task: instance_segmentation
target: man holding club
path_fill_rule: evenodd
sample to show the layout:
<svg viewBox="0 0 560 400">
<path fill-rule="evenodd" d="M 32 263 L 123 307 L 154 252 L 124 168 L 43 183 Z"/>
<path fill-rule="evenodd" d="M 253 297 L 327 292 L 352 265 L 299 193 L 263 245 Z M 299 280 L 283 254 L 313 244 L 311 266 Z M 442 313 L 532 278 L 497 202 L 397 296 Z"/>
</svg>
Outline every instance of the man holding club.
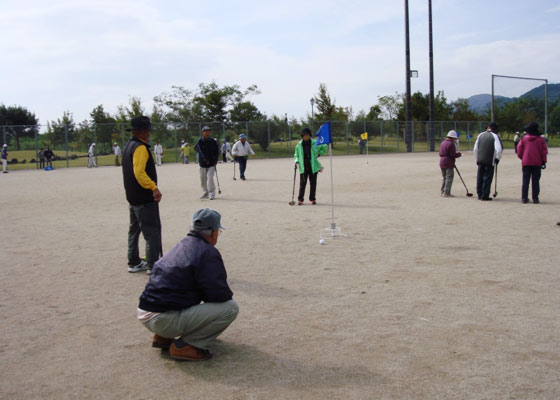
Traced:
<svg viewBox="0 0 560 400">
<path fill-rule="evenodd" d="M 248 158 L 249 155 L 255 155 L 255 154 L 246 138 L 246 134 L 241 134 L 238 141 L 233 145 L 232 152 L 234 159 L 239 163 L 240 175 L 240 180 L 246 180 L 245 176 L 245 172 Z"/>
<path fill-rule="evenodd" d="M 453 183 L 455 163 L 456 158 L 461 157 L 461 153 L 456 151 L 456 147 L 455 143 L 458 137 L 457 132 L 453 130 L 449 131 L 445 140 L 441 143 L 439 152 L 440 158 L 440 163 L 439 163 L 442 175 L 441 196 L 444 197 L 454 197 L 451 193 L 452 182 Z"/>
<path fill-rule="evenodd" d="M 494 171 L 498 164 L 502 156 L 503 149 L 499 138 L 497 134 L 498 128 L 496 122 L 490 122 L 486 131 L 479 134 L 476 140 L 473 150 L 478 167 L 477 178 L 477 189 L 478 199 L 484 201 L 492 201 L 490 194 Z"/>
<path fill-rule="evenodd" d="M 215 139 L 211 137 L 211 128 L 205 125 L 202 129 L 202 136 L 194 147 L 198 155 L 198 159 L 200 170 L 200 175 L 201 185 L 203 192 L 200 198 L 202 199 L 209 198 L 210 200 L 214 200 L 216 187 L 214 181 L 214 176 L 216 172 L 216 166 L 218 162 L 220 153 L 220 148 L 218 143 Z"/>
<path fill-rule="evenodd" d="M 162 252 L 161 243 L 161 223 L 159 213 L 159 205 L 162 195 L 157 186 L 157 176 L 156 167 L 150 149 L 149 141 L 151 130 L 151 123 L 149 117 L 141 116 L 131 119 L 131 125 L 132 137 L 124 148 L 122 160 L 123 178 L 127 201 L 129 202 L 129 215 L 130 219 L 128 237 L 128 272 L 134 273 L 146 270 L 149 275 L 153 265 L 159 258 Z M 146 261 L 141 260 L 139 256 L 138 241 L 141 232 L 146 242 Z"/>
<path fill-rule="evenodd" d="M 296 144 L 294 155 L 294 160 L 297 168 L 299 165 L 300 179 L 300 187 L 298 197 L 298 205 L 303 205 L 306 186 L 309 178 L 310 184 L 310 190 L 309 199 L 312 205 L 316 205 L 316 196 L 317 174 L 322 171 L 322 167 L 316 158 L 327 153 L 328 147 L 326 144 L 315 146 L 316 140 L 311 138 L 311 130 L 308 128 L 304 128 L 301 133 L 302 139 Z"/>
</svg>

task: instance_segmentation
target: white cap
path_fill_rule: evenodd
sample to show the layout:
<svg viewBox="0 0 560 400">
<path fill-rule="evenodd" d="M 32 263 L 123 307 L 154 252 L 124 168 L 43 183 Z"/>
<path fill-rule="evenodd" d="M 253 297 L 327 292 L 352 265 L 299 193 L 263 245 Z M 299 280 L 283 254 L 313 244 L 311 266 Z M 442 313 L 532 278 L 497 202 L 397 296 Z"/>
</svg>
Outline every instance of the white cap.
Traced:
<svg viewBox="0 0 560 400">
<path fill-rule="evenodd" d="M 3 147 L 8 147 L 7 144 L 4 144 Z"/>
<path fill-rule="evenodd" d="M 97 144 L 93 143 L 92 142 L 92 146 L 95 146 Z"/>
<path fill-rule="evenodd" d="M 452 131 L 449 131 L 446 137 L 451 138 L 456 138 L 457 140 L 458 136 L 458 135 L 456 131 L 454 130 L 450 130 Z"/>
<path fill-rule="evenodd" d="M 114 144 L 115 145 L 117 145 L 116 141 Z"/>
</svg>

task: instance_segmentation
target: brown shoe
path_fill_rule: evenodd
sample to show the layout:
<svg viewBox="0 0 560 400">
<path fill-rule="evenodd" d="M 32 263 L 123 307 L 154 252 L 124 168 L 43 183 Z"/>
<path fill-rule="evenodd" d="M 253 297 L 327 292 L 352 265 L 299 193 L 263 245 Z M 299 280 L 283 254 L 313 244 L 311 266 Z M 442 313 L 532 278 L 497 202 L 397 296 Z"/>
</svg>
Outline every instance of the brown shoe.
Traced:
<svg viewBox="0 0 560 400">
<path fill-rule="evenodd" d="M 192 346 L 188 344 L 181 348 L 176 347 L 175 343 L 172 343 L 169 349 L 169 353 L 172 358 L 177 360 L 196 361 L 203 361 L 208 360 L 212 358 L 212 354 L 209 350 L 205 350 Z"/>
<path fill-rule="evenodd" d="M 164 350 L 168 350 L 173 342 L 173 339 L 170 339 L 162 337 L 156 334 L 154 334 L 152 343 L 152 347 L 157 348 L 163 349 Z"/>
</svg>

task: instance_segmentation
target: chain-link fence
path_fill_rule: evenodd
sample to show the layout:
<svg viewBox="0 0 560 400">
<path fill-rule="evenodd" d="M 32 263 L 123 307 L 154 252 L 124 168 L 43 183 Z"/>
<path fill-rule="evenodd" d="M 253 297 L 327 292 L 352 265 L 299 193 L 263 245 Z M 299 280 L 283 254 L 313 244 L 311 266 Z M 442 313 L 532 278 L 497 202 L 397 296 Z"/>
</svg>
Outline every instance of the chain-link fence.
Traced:
<svg viewBox="0 0 560 400">
<path fill-rule="evenodd" d="M 126 128 L 129 123 L 113 123 L 109 124 L 92 124 L 36 126 L 0 126 L 3 142 L 8 145 L 8 160 L 11 169 L 43 168 L 51 162 L 54 168 L 69 167 L 83 167 L 97 165 L 116 165 L 115 145 L 122 150 L 130 135 Z M 334 155 L 341 155 L 392 152 L 405 152 L 409 149 L 415 152 L 436 151 L 449 130 L 456 130 L 459 134 L 459 147 L 461 151 L 472 150 L 477 134 L 486 128 L 487 122 L 477 121 L 432 121 L 433 137 L 431 141 L 429 133 L 430 123 L 425 121 L 415 121 L 411 122 L 410 143 L 407 143 L 406 124 L 400 121 L 331 121 Z M 163 163 L 182 162 L 183 142 L 189 145 L 183 153 L 195 162 L 194 146 L 199 138 L 202 127 L 209 126 L 213 135 L 221 144 L 224 140 L 233 144 L 241 133 L 246 134 L 258 158 L 291 157 L 304 126 L 316 131 L 324 121 L 297 121 L 266 120 L 256 121 L 219 123 L 213 122 L 156 123 L 152 127 L 151 144 L 161 143 L 164 152 Z M 506 148 L 513 147 L 513 134 L 501 133 Z M 555 146 L 560 145 L 560 136 L 553 135 L 548 138 L 549 145 Z M 88 151 L 95 142 L 92 159 L 88 160 Z M 54 153 L 49 161 L 46 155 L 50 154 L 48 148 Z M 367 140 L 363 134 L 367 132 Z"/>
</svg>

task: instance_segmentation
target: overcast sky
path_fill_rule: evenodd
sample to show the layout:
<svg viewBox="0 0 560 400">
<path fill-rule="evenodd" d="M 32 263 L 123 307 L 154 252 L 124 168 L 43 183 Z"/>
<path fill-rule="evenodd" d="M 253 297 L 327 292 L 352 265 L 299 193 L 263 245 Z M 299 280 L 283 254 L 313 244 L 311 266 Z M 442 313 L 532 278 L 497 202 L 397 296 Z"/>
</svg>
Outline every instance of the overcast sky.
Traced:
<svg viewBox="0 0 560 400">
<path fill-rule="evenodd" d="M 309 100 L 323 81 L 339 106 L 351 106 L 355 112 L 375 104 L 378 96 L 405 91 L 404 40 L 404 2 L 395 0 L 339 1 L 320 0 L 244 1 L 133 1 L 129 0 L 15 1 L 0 0 L 0 104 L 24 106 L 36 114 L 42 124 L 60 117 L 69 109 L 77 122 L 87 118 L 91 110 L 100 103 L 112 114 L 132 96 L 139 96 L 149 110 L 153 97 L 177 85 L 193 88 L 200 82 L 216 81 L 219 85 L 238 84 L 243 88 L 255 83 L 263 93 L 250 99 L 265 113 L 303 117 L 310 112 Z M 444 90 L 449 100 L 490 92 L 491 74 L 519 75 L 549 79 L 553 84 L 560 81 L 560 1 L 544 0 L 470 0 L 433 0 L 435 91 Z M 411 68 L 419 70 L 419 78 L 412 81 L 412 89 L 428 92 L 428 13 L 426 0 L 410 0 Z M 518 95 L 539 84 L 499 81 L 496 93 L 508 96 Z"/>
</svg>

